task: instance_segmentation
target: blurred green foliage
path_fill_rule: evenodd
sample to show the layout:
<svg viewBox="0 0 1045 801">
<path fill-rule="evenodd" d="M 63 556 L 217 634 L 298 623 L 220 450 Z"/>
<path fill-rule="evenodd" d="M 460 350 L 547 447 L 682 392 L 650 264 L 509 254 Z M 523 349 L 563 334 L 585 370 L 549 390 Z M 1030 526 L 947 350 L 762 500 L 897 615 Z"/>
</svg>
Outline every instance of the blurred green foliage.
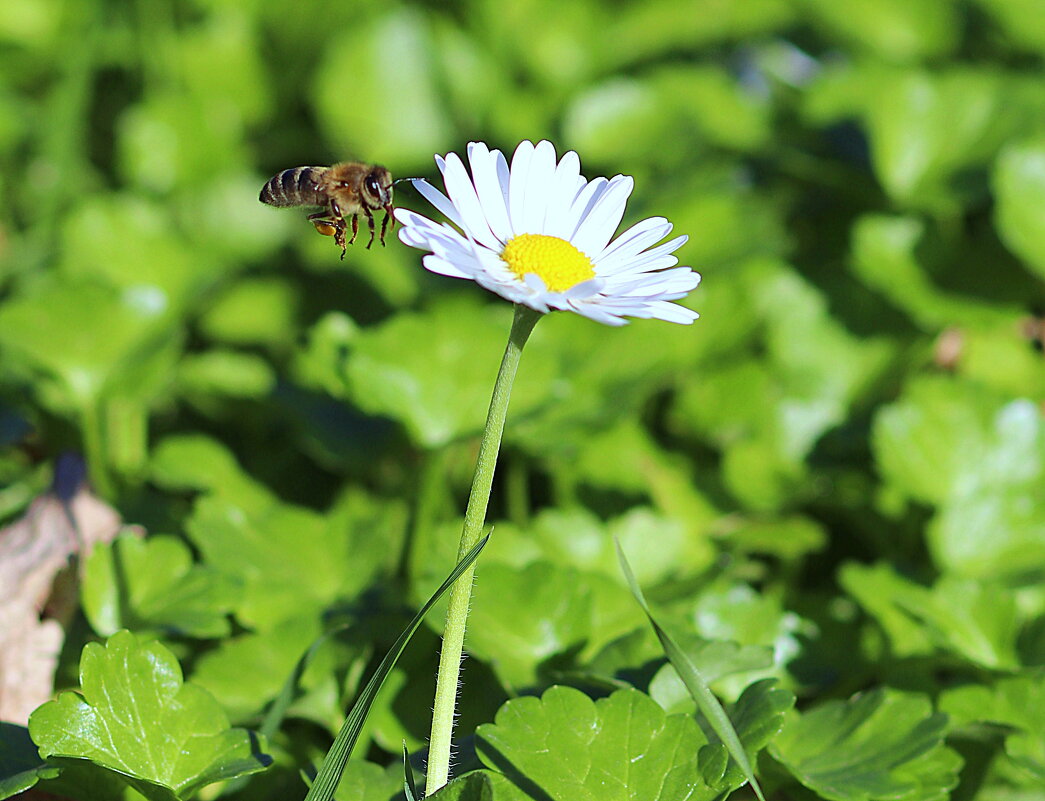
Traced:
<svg viewBox="0 0 1045 801">
<path fill-rule="evenodd" d="M 1039 719 L 1023 713 L 1045 690 L 1045 0 L 550 0 L 280 4 L 241 0 L 8 0 L 0 5 L 0 513 L 7 522 L 24 512 L 62 451 L 85 453 L 95 490 L 155 536 L 98 549 L 84 564 L 83 611 L 94 637 L 128 628 L 176 653 L 192 685 L 210 691 L 234 725 L 254 726 L 314 637 L 345 627 L 302 678 L 288 721 L 269 745 L 276 762 L 237 796 L 262 800 L 304 795 L 298 773 L 321 758 L 364 674 L 450 567 L 489 392 L 511 316 L 505 303 L 470 284 L 426 274 L 417 253 L 390 237 L 386 248 L 338 250 L 305 221 L 305 211 L 266 208 L 256 198 L 267 177 L 287 167 L 356 158 L 386 164 L 396 176 L 435 176 L 433 157 L 480 139 L 509 153 L 525 137 L 579 151 L 585 175 L 635 175 L 626 223 L 662 214 L 691 239 L 679 255 L 705 278 L 687 302 L 703 315 L 692 328 L 638 321 L 619 331 L 559 313 L 537 325 L 516 384 L 491 516 L 497 531 L 480 565 L 459 733 L 479 732 L 479 757 L 464 753 L 457 772 L 494 767 L 497 742 L 530 760 L 529 724 L 557 728 L 550 700 L 561 696 L 591 717 L 641 710 L 651 742 L 706 742 L 696 726 L 656 709 L 647 694 L 675 712 L 689 711 L 616 570 L 610 538 L 618 534 L 644 588 L 681 644 L 722 668 L 712 686 L 731 702 L 764 676 L 799 696 L 799 708 L 760 760 L 766 788 L 833 799 L 924 798 L 1000 799 L 1033 792 L 1045 770 Z M 398 788 L 392 768 L 402 740 L 419 749 L 427 733 L 436 637 L 414 643 L 364 732 L 373 766 L 353 767 L 342 797 L 386 798 Z M 526 785 L 482 773 L 446 789 L 446 798 L 524 798 Z M 568 770 L 533 766 L 550 798 L 580 798 Z M 48 774 L 30 759 L 0 778 L 0 792 L 26 787 Z M 401 183 L 396 202 L 428 214 L 420 197 Z M 696 770 L 713 789 L 714 761 L 662 771 Z M 888 749 L 868 755 L 861 742 L 889 735 Z M 840 784 L 835 766 L 863 766 Z M 25 752 L 22 731 L 1 740 Z"/>
</svg>

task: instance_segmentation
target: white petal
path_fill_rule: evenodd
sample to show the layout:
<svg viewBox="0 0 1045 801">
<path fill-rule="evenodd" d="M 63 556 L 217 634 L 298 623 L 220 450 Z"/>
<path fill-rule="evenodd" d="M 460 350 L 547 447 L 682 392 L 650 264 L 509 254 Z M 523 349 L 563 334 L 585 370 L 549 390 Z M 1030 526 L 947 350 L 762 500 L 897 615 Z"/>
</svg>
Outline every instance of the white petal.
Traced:
<svg viewBox="0 0 1045 801">
<path fill-rule="evenodd" d="M 514 236 L 526 232 L 524 225 L 525 215 L 525 194 L 527 190 L 528 169 L 534 150 L 534 146 L 529 140 L 525 140 L 518 145 L 512 159 L 510 171 L 509 194 L 509 215 Z"/>
<path fill-rule="evenodd" d="M 458 211 L 464 223 L 463 229 L 476 240 L 489 247 L 498 247 L 500 243 L 491 231 L 469 174 L 460 158 L 452 152 L 447 157 L 446 169 L 443 174 L 448 196 Z"/>
<path fill-rule="evenodd" d="M 580 303 L 569 307 L 574 311 L 597 322 L 607 325 L 614 326 L 623 326 L 628 322 L 617 315 L 611 313 L 602 306 L 594 303 Z"/>
<path fill-rule="evenodd" d="M 574 226 L 568 226 L 568 212 L 580 189 L 587 183 L 580 175 L 580 159 L 574 151 L 568 151 L 562 158 L 556 168 L 548 191 L 546 208 L 542 229 L 546 234 L 568 240 Z"/>
<path fill-rule="evenodd" d="M 700 276 L 687 267 L 681 267 L 652 273 L 646 273 L 622 278 L 618 280 L 608 280 L 606 294 L 613 297 L 643 297 L 647 298 L 672 296 L 679 297 L 689 292 L 699 284 Z"/>
<path fill-rule="evenodd" d="M 570 288 L 562 294 L 571 301 L 579 301 L 587 299 L 597 295 L 604 291 L 605 287 L 605 282 L 600 278 L 594 278 L 576 285 Z"/>
<path fill-rule="evenodd" d="M 699 317 L 699 313 L 677 304 L 664 301 L 654 301 L 647 305 L 648 317 L 653 317 L 668 322 L 672 322 L 682 324 L 690 324 Z"/>
<path fill-rule="evenodd" d="M 422 262 L 424 267 L 431 272 L 457 278 L 471 278 L 470 274 L 460 271 L 457 266 L 452 263 L 433 254 L 430 254 L 423 257 Z"/>
<path fill-rule="evenodd" d="M 649 271 L 651 265 L 660 259 L 673 253 L 687 241 L 688 237 L 680 236 L 651 249 L 638 254 L 618 264 L 614 270 L 608 270 L 600 267 L 599 273 L 609 275 L 613 274 L 624 275 Z"/>
<path fill-rule="evenodd" d="M 589 213 L 581 222 L 571 240 L 576 247 L 586 254 L 597 254 L 603 251 L 618 227 L 624 214 L 627 200 L 634 188 L 634 180 L 629 176 L 616 176 L 610 181 L 606 191 L 598 200 Z"/>
<path fill-rule="evenodd" d="M 521 224 L 516 224 L 516 232 L 544 233 L 547 205 L 556 167 L 556 155 L 554 146 L 548 140 L 542 140 L 536 146 L 529 162 L 525 177 L 525 185 Z"/>
<path fill-rule="evenodd" d="M 439 211 L 450 220 L 459 226 L 463 226 L 460 215 L 446 196 L 435 187 L 423 179 L 415 179 L 412 183 L 415 189 Z M 401 209 L 397 209 L 397 220 L 398 218 L 398 211 Z"/>
<path fill-rule="evenodd" d="M 563 238 L 572 242 L 573 236 L 580 224 L 588 213 L 605 191 L 609 180 L 601 176 L 585 184 L 577 194 L 564 217 L 563 224 L 568 233 Z"/>
<path fill-rule="evenodd" d="M 504 176 L 508 175 L 507 165 L 500 151 L 490 151 L 484 143 L 470 143 L 468 147 L 469 162 L 476 192 L 492 233 L 502 244 L 512 237 L 511 224 L 507 213 L 508 182 L 501 183 L 500 165 L 504 163 Z"/>
<path fill-rule="evenodd" d="M 614 258 L 628 258 L 664 238 L 672 229 L 671 223 L 662 217 L 651 217 L 643 220 L 635 224 L 621 234 L 593 259 L 596 264 L 600 264 Z"/>
</svg>

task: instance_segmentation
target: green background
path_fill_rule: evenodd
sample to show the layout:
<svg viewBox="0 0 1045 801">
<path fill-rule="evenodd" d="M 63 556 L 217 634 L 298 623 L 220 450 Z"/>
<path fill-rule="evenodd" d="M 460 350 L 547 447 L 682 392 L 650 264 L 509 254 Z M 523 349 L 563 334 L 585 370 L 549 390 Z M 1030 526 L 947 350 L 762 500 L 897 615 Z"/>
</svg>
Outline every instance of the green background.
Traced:
<svg viewBox="0 0 1045 801">
<path fill-rule="evenodd" d="M 522 357 L 490 516 L 497 533 L 480 563 L 459 732 L 468 737 L 509 697 L 573 683 L 595 700 L 624 685 L 685 708 L 617 568 L 611 537 L 619 536 L 648 595 L 682 638 L 735 644 L 715 689 L 731 701 L 755 678 L 776 676 L 804 713 L 763 756 L 768 784 L 830 798 L 930 797 L 1030 798 L 1045 772 L 1044 726 L 1012 698 L 1045 691 L 1045 356 L 1045 3 L 1040 0 L 603 0 L 440 3 L 8 0 L 0 5 L 0 517 L 11 522 L 47 487 L 59 453 L 84 452 L 96 491 L 155 536 L 98 550 L 84 563 L 83 615 L 70 631 L 58 685 L 74 685 L 81 644 L 125 628 L 174 650 L 187 677 L 213 694 L 233 724 L 251 726 L 319 633 L 348 625 L 310 667 L 290 718 L 272 745 L 277 765 L 252 779 L 247 798 L 300 797 L 299 767 L 319 759 L 368 666 L 451 568 L 480 429 L 512 311 L 471 283 L 430 275 L 398 240 L 340 254 L 296 209 L 271 209 L 256 200 L 263 182 L 285 167 L 357 159 L 384 164 L 397 176 L 437 176 L 432 158 L 479 139 L 508 153 L 524 138 L 578 151 L 585 176 L 633 174 L 637 186 L 623 224 L 662 214 L 691 239 L 677 254 L 704 277 L 685 303 L 702 314 L 691 328 L 648 321 L 613 330 L 561 312 L 542 320 Z M 884 706 L 910 704 L 957 757 L 839 790 L 803 749 L 854 710 L 839 705 L 862 689 Z M 360 755 L 385 765 L 425 743 L 437 635 L 423 632 L 390 682 Z M 429 214 L 423 199 L 401 183 L 396 203 Z"/>
</svg>

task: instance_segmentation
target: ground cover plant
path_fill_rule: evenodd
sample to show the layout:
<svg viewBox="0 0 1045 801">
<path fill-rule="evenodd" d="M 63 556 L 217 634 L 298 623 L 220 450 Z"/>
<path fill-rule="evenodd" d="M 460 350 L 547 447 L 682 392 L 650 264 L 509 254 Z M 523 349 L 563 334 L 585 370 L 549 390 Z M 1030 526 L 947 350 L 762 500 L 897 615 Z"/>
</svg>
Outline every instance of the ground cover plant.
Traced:
<svg viewBox="0 0 1045 801">
<path fill-rule="evenodd" d="M 150 3 L 8 0 L 0 15 L 0 798 L 168 799 L 408 798 L 585 801 L 746 798 L 1025 801 L 1042 798 L 1045 770 L 1045 11 L 1038 0 L 688 0 L 338 4 L 197 0 Z M 523 142 L 629 195 L 598 230 L 657 232 L 654 268 L 685 267 L 648 302 L 616 305 L 551 276 L 512 290 L 491 271 L 513 261 L 481 238 L 447 234 L 476 220 L 443 170 L 457 153 L 470 180 L 491 149 L 511 158 Z M 285 168 L 360 159 L 448 191 L 447 203 L 412 181 L 394 186 L 398 225 L 368 249 L 366 222 L 342 261 L 333 228 L 258 202 L 264 182 Z M 477 559 L 455 709 L 434 700 L 448 601 L 438 597 L 395 663 L 384 661 L 478 536 L 493 531 Z M 499 361 L 524 324 L 533 325 L 519 357 L 490 494 L 460 537 Z M 326 775 L 343 755 L 345 719 L 359 724 L 350 760 L 335 789 Z M 563 216 L 547 212 L 526 233 L 548 234 Z M 432 768 L 445 747 L 449 784 Z M 601 264 L 594 276 L 628 292 Z M 476 183 L 491 234 L 498 224 Z"/>
</svg>

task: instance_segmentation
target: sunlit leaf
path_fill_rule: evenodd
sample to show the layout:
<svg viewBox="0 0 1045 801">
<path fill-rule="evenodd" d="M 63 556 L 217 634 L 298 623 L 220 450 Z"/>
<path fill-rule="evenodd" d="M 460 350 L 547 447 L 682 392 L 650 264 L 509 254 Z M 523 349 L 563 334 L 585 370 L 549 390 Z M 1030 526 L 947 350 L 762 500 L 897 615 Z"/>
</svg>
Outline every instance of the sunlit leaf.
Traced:
<svg viewBox="0 0 1045 801">
<path fill-rule="evenodd" d="M 110 637 L 104 646 L 92 643 L 85 647 L 80 666 L 81 694 L 67 692 L 36 710 L 30 720 L 30 734 L 44 756 L 85 759 L 119 774 L 150 799 L 186 798 L 209 783 L 263 770 L 270 762 L 246 730 L 229 728 L 228 720 L 209 693 L 190 683 L 183 683 L 180 667 L 173 655 L 157 642 L 144 644 L 124 630 Z"/>
</svg>

